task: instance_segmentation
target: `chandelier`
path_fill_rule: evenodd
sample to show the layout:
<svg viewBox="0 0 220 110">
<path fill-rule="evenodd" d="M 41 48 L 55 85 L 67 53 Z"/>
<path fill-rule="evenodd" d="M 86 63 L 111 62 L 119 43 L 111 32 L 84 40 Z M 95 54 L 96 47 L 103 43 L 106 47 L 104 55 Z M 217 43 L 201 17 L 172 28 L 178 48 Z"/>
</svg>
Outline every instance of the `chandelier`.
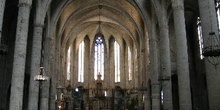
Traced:
<svg viewBox="0 0 220 110">
<path fill-rule="evenodd" d="M 218 57 L 220 57 L 220 39 L 219 34 L 213 31 L 212 16 L 210 10 L 210 3 L 208 3 L 208 7 L 210 16 L 209 15 L 210 19 L 209 17 L 210 21 L 210 31 L 207 37 L 205 38 L 203 38 L 204 44 L 203 50 L 202 51 L 202 55 L 207 58 L 210 63 L 215 66 L 218 66 L 216 65 L 220 64 L 220 61 Z M 216 1 L 216 4 L 219 4 L 219 1 Z"/>
<path fill-rule="evenodd" d="M 35 76 L 34 79 L 36 81 L 48 81 L 49 79 L 49 77 L 44 75 L 44 68 L 42 67 L 40 67 L 40 74 Z"/>
<path fill-rule="evenodd" d="M 220 44 L 219 39 L 215 33 L 216 32 L 211 31 L 210 33 L 209 31 L 209 35 L 206 41 L 203 51 L 203 56 L 206 57 L 219 57 L 220 55 Z"/>
</svg>

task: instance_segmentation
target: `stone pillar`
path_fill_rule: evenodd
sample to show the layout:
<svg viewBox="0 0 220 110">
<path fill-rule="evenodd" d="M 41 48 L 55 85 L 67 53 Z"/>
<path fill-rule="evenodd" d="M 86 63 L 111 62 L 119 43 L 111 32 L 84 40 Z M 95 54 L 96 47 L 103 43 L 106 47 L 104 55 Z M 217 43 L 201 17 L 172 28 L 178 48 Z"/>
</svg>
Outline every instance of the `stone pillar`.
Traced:
<svg viewBox="0 0 220 110">
<path fill-rule="evenodd" d="M 25 70 L 26 56 L 26 52 L 28 33 L 28 29 L 30 12 L 30 8 L 32 4 L 32 0 L 20 0 L 19 3 L 19 8 L 17 24 L 16 36 L 14 58 L 12 74 L 11 88 L 10 103 L 10 107 L 9 105 L 10 110 L 22 110 L 23 108 L 23 98 L 24 80 Z"/>
<path fill-rule="evenodd" d="M 110 76 L 109 80 L 110 84 L 110 87 L 114 88 L 115 84 L 115 76 L 114 61 L 114 39 L 112 38 L 110 38 L 109 43 L 110 47 L 109 45 L 110 49 L 109 47 L 109 61 L 110 65 L 109 63 L 110 67 Z"/>
<path fill-rule="evenodd" d="M 170 77 L 171 79 L 171 68 L 170 51 L 169 33 L 167 14 L 165 9 L 167 8 L 162 8 L 164 11 L 162 11 L 161 16 L 159 19 L 160 23 L 160 56 L 161 65 L 160 66 L 160 72 L 159 79 L 162 85 L 163 99 L 163 109 L 166 110 L 171 110 L 173 109 L 172 102 L 172 87 Z"/>
<path fill-rule="evenodd" d="M 110 46 L 108 45 L 110 45 L 108 41 L 105 46 L 106 46 L 104 54 L 104 73 L 105 71 L 104 76 L 104 81 L 105 83 L 104 88 L 105 86 L 108 90 L 110 87 L 110 75 L 111 77 L 110 72 L 110 62 L 109 64 L 110 60 L 109 58 L 110 54 L 110 50 L 109 52 Z M 104 39 L 107 41 L 109 40 Z M 106 94 L 109 95 L 109 93 Z"/>
<path fill-rule="evenodd" d="M 5 61 L 2 60 L 6 59 L 2 56 L 1 55 L 7 51 L 6 46 L 2 44 L 2 40 L 1 42 L 2 37 L 2 33 L 3 19 L 4 16 L 2 15 L 4 15 L 5 3 L 6 0 L 1 0 L 0 3 L 0 58 L 1 62 L 0 65 L 1 63 L 0 68 L 1 71 L 4 70 Z M 2 97 L 5 95 L 2 95 L 6 93 L 2 91 L 0 93 L 1 94 L 0 97 L 0 107 L 3 107 L 4 104 L 2 103 L 6 102 L 4 100 L 6 99 Z M 0 80 L 4 82 L 5 82 L 3 78 L 4 78 L 4 76 L 5 72 L 2 72 L 0 76 L 1 77 Z M 4 84 L 0 84 L 0 87 L 3 88 L 4 88 Z"/>
<path fill-rule="evenodd" d="M 38 110 L 38 103 L 39 87 L 39 82 L 34 80 L 34 78 L 36 75 L 40 75 L 39 74 L 41 59 L 41 55 L 42 41 L 42 37 L 43 25 L 41 25 L 35 24 L 34 29 L 33 39 L 32 50 L 31 65 L 30 74 L 30 78 L 29 93 L 28 108 L 32 110 Z"/>
<path fill-rule="evenodd" d="M 3 53 L 3 55 L 7 53 L 8 49 L 8 47 L 6 45 L 2 44 L 2 32 L 3 20 L 4 16 L 5 2 L 7 0 L 1 0 L 0 3 L 0 55 L 2 55 Z"/>
<path fill-rule="evenodd" d="M 210 63 L 208 60 L 208 58 L 204 58 L 205 62 L 206 76 L 208 93 L 209 109 L 212 110 L 219 110 L 220 108 L 220 85 L 220 65 L 217 65 L 216 67 L 210 64 Z M 200 0 L 202 1 L 197 1 L 199 2 L 200 16 L 201 20 L 202 30 L 203 39 L 206 40 L 209 36 L 209 32 L 214 31 L 218 36 L 218 22 L 216 16 L 216 12 L 215 7 L 214 0 Z M 214 60 L 216 60 L 213 58 L 209 58 L 209 59 Z M 204 42 L 204 47 L 205 45 L 205 40 Z M 212 27 L 212 31 L 211 29 Z"/>
<path fill-rule="evenodd" d="M 150 75 L 151 79 L 151 92 L 152 106 L 152 110 L 160 110 L 160 85 L 158 81 L 159 67 L 159 58 L 158 41 L 156 33 L 156 26 L 155 21 L 156 20 L 152 19 L 151 30 L 151 37 L 149 39 L 150 47 L 149 49 L 150 53 L 151 71 Z"/>
<path fill-rule="evenodd" d="M 73 82 L 74 86 L 72 87 L 77 87 L 78 85 L 78 57 L 77 59 L 78 55 L 77 52 L 78 54 L 76 47 L 77 49 L 76 42 L 77 41 L 73 41 L 76 43 L 73 43 L 73 48 L 72 46 L 73 50 L 72 48 L 73 52 L 73 56 L 72 56 L 74 60 L 73 63 L 74 68 L 73 66 L 74 69 L 73 76 Z"/>
<path fill-rule="evenodd" d="M 67 58 L 68 48 L 70 48 L 66 45 L 65 44 L 67 43 L 64 43 L 64 46 L 62 43 L 61 48 L 61 53 L 62 59 L 61 63 L 62 61 L 61 65 L 62 64 L 61 68 L 62 80 L 61 80 L 63 85 L 66 87 L 67 83 Z"/>
<path fill-rule="evenodd" d="M 125 54 L 126 56 L 125 50 L 124 41 L 122 40 L 121 44 L 123 45 L 120 45 L 120 68 L 119 66 L 120 70 L 120 85 L 124 90 L 126 86 L 125 87 L 126 83 L 125 85 L 126 81 L 126 77 L 124 69 L 125 71 Z"/>
<path fill-rule="evenodd" d="M 5 3 L 6 0 L 1 0 L 0 3 L 0 45 L 2 42 L 1 41 L 2 37 L 2 33 L 3 19 L 4 15 Z"/>
<path fill-rule="evenodd" d="M 40 90 L 40 94 L 41 92 L 40 97 L 40 109 L 38 110 L 49 110 L 49 93 L 50 89 L 49 91 L 50 85 L 50 78 L 48 81 L 42 82 L 41 81 Z M 33 110 L 33 108 L 29 108 L 32 110 Z"/>
<path fill-rule="evenodd" d="M 84 54 L 84 87 L 87 88 L 89 87 L 89 82 L 90 84 L 89 79 L 91 77 L 90 74 L 90 70 L 89 72 L 90 64 L 89 66 L 90 62 L 89 64 L 90 60 L 90 41 L 87 35 L 84 39 L 85 47 L 84 51 L 85 49 Z"/>
<path fill-rule="evenodd" d="M 54 85 L 51 84 L 51 82 L 54 78 L 52 77 L 55 75 L 51 75 L 52 71 L 51 73 L 51 64 L 52 66 L 51 62 L 52 58 L 51 57 L 51 44 L 52 38 L 47 35 L 45 36 L 43 37 L 45 37 L 44 41 L 41 42 L 44 42 L 44 46 L 42 47 L 44 51 L 44 52 L 43 56 L 42 56 L 44 60 L 43 65 L 45 73 L 43 74 L 49 77 L 49 80 L 45 81 L 46 82 L 41 82 L 40 89 L 40 101 L 39 99 L 40 106 L 40 110 L 49 110 L 49 105 L 50 107 L 49 100 L 55 103 L 55 100 Z M 50 90 L 52 94 L 50 96 Z M 52 100 L 49 99 L 51 98 Z M 53 81 L 52 83 L 54 83 Z"/>
<path fill-rule="evenodd" d="M 185 25 L 184 8 L 183 4 L 183 0 L 173 0 L 172 6 L 173 8 L 174 24 L 176 36 L 176 42 L 177 60 L 177 68 L 179 92 L 179 98 L 180 110 L 192 110 L 191 95 L 190 84 L 189 69 L 188 58 L 187 43 Z"/>
<path fill-rule="evenodd" d="M 51 48 L 50 59 L 50 63 L 49 61 L 51 69 L 50 70 L 50 76 L 51 80 L 50 87 L 51 85 L 50 89 L 51 87 L 50 92 L 50 110 L 55 110 L 56 106 L 57 96 L 56 92 L 57 80 L 57 76 L 56 69 L 54 67 L 56 66 L 55 61 L 55 55 L 53 54 L 57 53 L 55 51 L 54 41 L 56 40 L 52 39 L 54 38 L 50 36 L 51 43 L 50 44 Z"/>
<path fill-rule="evenodd" d="M 138 84 L 139 80 L 139 79 L 138 75 L 139 77 L 138 72 L 138 68 L 139 70 L 138 63 L 139 58 L 138 54 L 138 50 L 136 46 L 134 46 L 134 52 L 133 50 L 134 54 L 133 52 L 134 56 L 134 72 L 133 70 L 134 74 L 134 86 L 132 87 L 137 88 L 139 86 L 139 82 Z"/>
<path fill-rule="evenodd" d="M 129 87 L 129 69 L 128 56 L 128 45 L 126 42 L 125 47 L 125 57 L 124 55 L 125 59 L 124 65 L 126 66 L 124 66 L 125 68 L 124 72 L 125 70 L 125 88 L 128 89 Z"/>
</svg>

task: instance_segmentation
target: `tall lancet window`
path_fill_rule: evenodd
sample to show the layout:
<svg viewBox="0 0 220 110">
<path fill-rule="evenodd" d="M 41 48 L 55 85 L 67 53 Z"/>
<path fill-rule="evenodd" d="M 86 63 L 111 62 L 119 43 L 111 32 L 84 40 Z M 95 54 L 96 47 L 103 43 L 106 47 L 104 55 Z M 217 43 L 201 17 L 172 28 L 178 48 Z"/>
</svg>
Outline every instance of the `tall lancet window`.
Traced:
<svg viewBox="0 0 220 110">
<path fill-rule="evenodd" d="M 71 45 L 68 49 L 67 54 L 67 80 L 70 80 L 70 68 L 71 62 L 70 58 L 71 52 Z"/>
<path fill-rule="evenodd" d="M 220 31 L 220 1 L 218 0 L 216 0 L 216 9 L 218 22 L 218 28 Z"/>
<path fill-rule="evenodd" d="M 115 70 L 115 82 L 120 82 L 120 47 L 117 41 L 115 41 L 114 44 L 114 56 Z"/>
<path fill-rule="evenodd" d="M 79 46 L 78 57 L 78 82 L 84 82 L 84 41 L 82 41 Z"/>
<path fill-rule="evenodd" d="M 198 17 L 197 21 L 197 25 L 198 37 L 200 50 L 200 59 L 203 59 L 204 57 L 202 54 L 203 44 L 202 31 L 201 21 L 199 17 Z"/>
<path fill-rule="evenodd" d="M 102 34 L 98 34 L 97 36 L 96 34 L 96 37 L 94 45 L 94 79 L 97 80 L 97 75 L 101 75 L 101 80 L 105 79 L 104 78 L 104 41 L 103 36 Z"/>
<path fill-rule="evenodd" d="M 132 60 L 130 47 L 128 47 L 128 69 L 129 81 L 133 80 L 132 79 Z"/>
</svg>

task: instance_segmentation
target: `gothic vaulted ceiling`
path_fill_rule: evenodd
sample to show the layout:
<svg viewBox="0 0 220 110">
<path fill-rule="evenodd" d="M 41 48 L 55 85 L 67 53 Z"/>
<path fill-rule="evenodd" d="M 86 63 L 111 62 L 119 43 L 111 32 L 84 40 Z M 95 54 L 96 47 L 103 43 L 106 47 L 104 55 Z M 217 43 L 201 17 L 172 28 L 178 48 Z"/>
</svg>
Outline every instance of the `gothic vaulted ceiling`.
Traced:
<svg viewBox="0 0 220 110">
<path fill-rule="evenodd" d="M 134 1 L 124 0 L 58 0 L 54 0 L 51 5 L 52 15 L 52 19 L 56 26 L 57 35 L 60 39 L 61 45 L 64 44 L 71 45 L 75 38 L 83 39 L 87 34 L 92 41 L 97 33 L 102 33 L 105 37 L 105 39 L 109 39 L 112 36 L 117 39 L 123 39 L 130 45 L 134 45 L 131 43 L 138 43 L 142 39 L 139 37 L 144 35 L 144 21 L 139 10 L 139 9 Z"/>
</svg>

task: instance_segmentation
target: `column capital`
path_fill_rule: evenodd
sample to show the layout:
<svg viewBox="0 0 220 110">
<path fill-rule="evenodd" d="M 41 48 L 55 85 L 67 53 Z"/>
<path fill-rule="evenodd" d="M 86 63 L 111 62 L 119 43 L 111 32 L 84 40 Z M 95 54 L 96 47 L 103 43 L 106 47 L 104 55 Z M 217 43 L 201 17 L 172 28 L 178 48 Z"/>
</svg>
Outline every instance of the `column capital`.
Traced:
<svg viewBox="0 0 220 110">
<path fill-rule="evenodd" d="M 173 0 L 172 2 L 172 6 L 174 10 L 184 10 L 184 8 L 183 1 L 181 0 Z"/>
</svg>

